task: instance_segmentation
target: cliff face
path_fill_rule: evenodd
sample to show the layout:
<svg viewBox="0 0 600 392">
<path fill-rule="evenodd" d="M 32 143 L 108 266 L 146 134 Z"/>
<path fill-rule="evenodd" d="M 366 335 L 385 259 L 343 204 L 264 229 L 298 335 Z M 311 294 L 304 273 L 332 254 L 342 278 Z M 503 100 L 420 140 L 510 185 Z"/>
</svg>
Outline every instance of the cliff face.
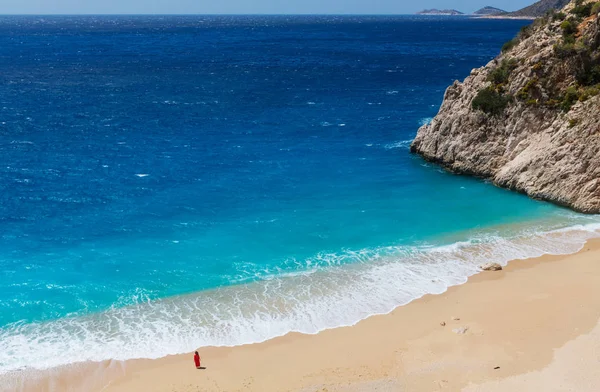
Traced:
<svg viewBox="0 0 600 392">
<path fill-rule="evenodd" d="M 546 200 L 587 213 L 600 213 L 600 20 L 598 14 L 592 14 L 590 5 L 585 11 L 570 4 L 561 13 L 538 20 L 509 45 L 505 45 L 504 53 L 482 68 L 473 70 L 463 83 L 457 81 L 447 89 L 440 111 L 430 124 L 421 127 L 411 146 L 411 151 L 420 154 L 426 159 L 440 164 L 452 171 L 491 179 L 496 185 L 523 192 L 532 197 Z"/>
</svg>

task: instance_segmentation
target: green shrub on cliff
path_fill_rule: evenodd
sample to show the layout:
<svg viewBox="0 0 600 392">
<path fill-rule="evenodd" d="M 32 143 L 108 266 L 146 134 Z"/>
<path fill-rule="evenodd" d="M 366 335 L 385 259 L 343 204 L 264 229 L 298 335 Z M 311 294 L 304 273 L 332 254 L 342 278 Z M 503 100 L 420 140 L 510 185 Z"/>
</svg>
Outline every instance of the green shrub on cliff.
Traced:
<svg viewBox="0 0 600 392">
<path fill-rule="evenodd" d="M 532 24 L 528 25 L 522 27 L 516 37 L 505 43 L 502 47 L 501 52 L 504 53 L 508 52 L 518 45 L 521 41 L 528 38 L 532 36 L 538 27 L 546 25 L 550 19 L 550 15 L 544 16 L 546 17 L 536 19 Z"/>
<path fill-rule="evenodd" d="M 587 100 L 600 94 L 600 86 L 591 86 L 593 87 L 588 87 L 583 89 L 579 95 L 579 100 L 583 102 L 587 101 Z"/>
<path fill-rule="evenodd" d="M 476 110 L 480 110 L 488 114 L 494 115 L 498 115 L 504 112 L 508 104 L 511 100 L 511 96 L 505 96 L 502 94 L 491 88 L 484 88 L 479 91 L 477 95 L 472 102 L 472 107 Z"/>
<path fill-rule="evenodd" d="M 557 56 L 558 57 L 562 59 L 568 58 L 576 53 L 574 44 L 566 44 L 562 43 L 564 44 L 558 44 L 554 45 L 554 51 Z"/>
<path fill-rule="evenodd" d="M 583 58 L 589 57 L 590 48 L 585 45 L 584 43 L 580 42 L 564 42 L 566 43 L 556 44 L 554 48 L 555 53 L 559 58 L 564 59 L 577 55 L 581 56 Z"/>
<path fill-rule="evenodd" d="M 592 7 L 591 12 L 592 15 L 596 15 L 600 13 L 600 2 L 596 2 Z"/>
<path fill-rule="evenodd" d="M 579 124 L 580 120 L 578 119 L 570 119 L 569 122 L 569 128 L 572 128 Z"/>
<path fill-rule="evenodd" d="M 577 82 L 581 85 L 586 86 L 590 86 L 595 85 L 600 83 L 600 64 L 596 64 L 594 65 L 589 65 L 584 67 L 576 76 Z"/>
<path fill-rule="evenodd" d="M 579 99 L 579 93 L 576 87 L 572 86 L 568 88 L 567 89 L 562 99 L 561 108 L 566 112 L 568 112 L 571 108 Z"/>
<path fill-rule="evenodd" d="M 562 22 L 560 26 L 562 30 L 563 34 L 563 36 L 573 35 L 577 33 L 578 32 L 578 28 L 576 22 L 571 19 Z"/>
<path fill-rule="evenodd" d="M 508 81 L 511 73 L 517 66 L 517 61 L 513 59 L 508 60 L 504 59 L 499 66 L 492 70 L 488 76 L 488 81 L 490 81 L 496 86 L 504 84 Z"/>
<path fill-rule="evenodd" d="M 584 102 L 593 97 L 600 95 L 600 84 L 593 86 L 583 87 L 575 85 L 576 86 L 571 86 L 565 90 L 564 94 L 557 99 L 551 99 L 545 102 L 546 106 L 551 107 L 560 107 L 564 112 L 569 112 L 574 104 L 578 101 Z"/>
<path fill-rule="evenodd" d="M 533 24 L 524 26 L 521 28 L 517 36 L 517 39 L 520 40 L 528 38 L 532 35 L 535 29 L 534 30 L 535 21 Z"/>
<path fill-rule="evenodd" d="M 509 51 L 518 45 L 519 41 L 517 38 L 515 38 L 507 42 L 503 45 L 501 50 L 503 54 Z"/>
<path fill-rule="evenodd" d="M 562 21 L 566 18 L 566 14 L 562 12 L 553 12 L 551 15 L 552 20 L 555 21 Z"/>
<path fill-rule="evenodd" d="M 579 17 L 580 18 L 586 18 L 592 15 L 592 11 L 594 4 L 595 3 L 591 3 L 583 4 L 580 3 L 574 7 L 571 12 L 573 14 Z"/>
<path fill-rule="evenodd" d="M 523 88 L 521 88 L 517 94 L 517 98 L 524 101 L 529 104 L 532 104 L 532 101 L 537 103 L 537 100 L 533 99 L 531 95 L 532 89 L 536 88 L 539 81 L 537 77 L 533 77 L 535 78 L 530 79 Z"/>
</svg>

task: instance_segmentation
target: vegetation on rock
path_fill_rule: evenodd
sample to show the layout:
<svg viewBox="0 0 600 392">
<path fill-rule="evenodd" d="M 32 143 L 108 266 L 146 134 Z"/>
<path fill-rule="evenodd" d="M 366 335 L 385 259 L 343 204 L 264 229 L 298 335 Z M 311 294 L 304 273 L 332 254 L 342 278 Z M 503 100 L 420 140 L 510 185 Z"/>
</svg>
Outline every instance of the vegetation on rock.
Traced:
<svg viewBox="0 0 600 392">
<path fill-rule="evenodd" d="M 490 87 L 481 89 L 472 102 L 472 107 L 476 110 L 480 110 L 491 115 L 498 115 L 504 112 L 507 106 L 514 98 L 510 95 L 505 94 L 504 89 L 504 85 L 509 81 L 511 73 L 518 65 L 517 61 L 514 59 L 503 59 L 499 66 L 492 70 L 488 75 L 487 80 L 492 83 Z"/>
<path fill-rule="evenodd" d="M 537 103 L 537 100 L 532 97 L 532 91 L 537 88 L 537 83 L 538 85 L 539 79 L 535 77 L 529 81 L 523 88 L 521 88 L 517 94 L 517 98 L 518 98 L 530 104 L 533 104 L 532 100 Z"/>
<path fill-rule="evenodd" d="M 578 29 L 576 23 L 573 19 L 569 19 L 562 22 L 560 26 L 562 30 L 565 43 L 574 43 L 575 41 L 575 35 L 578 31 Z"/>
<path fill-rule="evenodd" d="M 502 48 L 502 53 L 508 52 L 518 45 L 522 41 L 528 38 L 540 27 L 548 24 L 548 23 L 553 17 L 555 11 L 549 11 L 545 16 L 537 19 L 531 24 L 522 27 L 517 35 L 511 40 L 505 43 Z"/>
<path fill-rule="evenodd" d="M 552 82 L 538 75 L 544 70 L 542 64 L 538 63 L 532 67 L 534 74 L 528 82 L 516 93 L 516 97 L 528 105 L 543 103 L 548 107 L 559 107 L 568 112 L 577 101 L 584 101 L 590 97 L 595 96 L 600 88 L 600 53 L 597 49 L 600 45 L 600 39 L 597 35 L 593 37 L 588 37 L 580 31 L 580 27 L 588 18 L 595 17 L 600 11 L 600 2 L 586 2 L 582 0 L 576 0 L 569 12 L 551 10 L 543 17 L 536 20 L 532 25 L 524 27 L 514 39 L 504 44 L 502 48 L 502 53 L 507 54 L 521 42 L 527 39 L 542 28 L 548 28 L 552 31 L 557 22 L 562 36 L 560 42 L 554 45 L 554 52 L 556 57 L 565 61 L 565 69 L 571 72 L 574 82 L 572 89 L 560 91 L 555 89 Z M 497 91 L 502 95 L 502 90 L 497 88 L 507 83 L 511 70 L 505 59 L 501 65 L 490 72 L 488 78 L 494 84 Z M 534 91 L 538 93 L 538 97 L 531 96 Z"/>
<path fill-rule="evenodd" d="M 596 15 L 600 9 L 600 2 L 594 3 L 577 0 L 567 19 L 560 24 L 562 32 L 562 41 L 554 46 L 554 51 L 557 57 L 568 62 L 575 80 L 574 84 L 569 87 L 560 98 L 554 98 L 564 111 L 569 111 L 577 101 L 584 101 L 598 94 L 600 87 L 600 54 L 597 49 L 600 44 L 598 37 L 588 37 L 580 31 L 580 26 L 585 19 Z"/>
<path fill-rule="evenodd" d="M 480 110 L 487 114 L 496 115 L 502 114 L 511 100 L 512 100 L 510 96 L 505 96 L 504 94 L 500 93 L 492 88 L 484 88 L 479 91 L 477 95 L 474 99 L 472 103 L 472 107 L 476 110 Z"/>
<path fill-rule="evenodd" d="M 501 51 L 504 53 L 509 51 L 515 47 L 517 44 L 518 46 L 519 40 L 516 38 L 506 42 L 502 47 Z"/>
<path fill-rule="evenodd" d="M 576 1 L 576 4 L 572 11 L 572 15 L 573 14 L 580 18 L 586 18 L 592 15 L 593 13 L 592 11 L 594 7 L 598 5 L 597 3 L 583 3 L 583 0 L 578 0 L 580 1 Z"/>
<path fill-rule="evenodd" d="M 504 59 L 498 67 L 491 71 L 488 77 L 488 81 L 491 81 L 495 86 L 497 88 L 508 81 L 511 73 L 517 66 L 517 61 L 513 59 Z"/>
</svg>

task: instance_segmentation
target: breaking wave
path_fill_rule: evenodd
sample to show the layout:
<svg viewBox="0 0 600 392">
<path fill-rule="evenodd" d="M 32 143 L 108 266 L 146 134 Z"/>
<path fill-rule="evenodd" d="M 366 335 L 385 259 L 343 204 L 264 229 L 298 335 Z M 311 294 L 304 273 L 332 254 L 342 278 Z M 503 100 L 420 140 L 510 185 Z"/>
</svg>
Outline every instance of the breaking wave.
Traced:
<svg viewBox="0 0 600 392">
<path fill-rule="evenodd" d="M 262 281 L 232 286 L 154 301 L 141 300 L 137 305 L 111 309 L 101 313 L 40 323 L 14 323 L 0 329 L 0 374 L 33 368 L 43 369 L 85 361 L 99 361 L 108 359 L 155 358 L 187 352 L 202 346 L 231 346 L 264 341 L 293 331 L 311 334 L 330 328 L 352 325 L 372 315 L 386 313 L 426 294 L 440 294 L 451 286 L 464 283 L 468 277 L 478 272 L 478 266 L 485 262 L 495 262 L 505 265 L 508 261 L 550 254 L 569 254 L 580 250 L 587 240 L 600 235 L 600 223 L 589 224 L 539 232 L 529 229 L 517 229 L 518 235 L 505 235 L 516 230 L 480 232 L 469 239 L 442 246 L 386 247 L 334 254 L 321 254 L 306 262 L 307 266 L 320 265 L 303 272 L 264 277 Z M 37 353 L 34 364 L 30 359 L 33 351 Z"/>
</svg>

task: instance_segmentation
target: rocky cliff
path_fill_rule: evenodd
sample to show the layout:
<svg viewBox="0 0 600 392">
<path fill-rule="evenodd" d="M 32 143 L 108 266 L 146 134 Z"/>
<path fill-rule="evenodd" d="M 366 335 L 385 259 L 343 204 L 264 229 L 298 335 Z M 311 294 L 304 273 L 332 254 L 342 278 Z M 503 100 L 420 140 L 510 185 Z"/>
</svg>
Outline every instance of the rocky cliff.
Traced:
<svg viewBox="0 0 600 392">
<path fill-rule="evenodd" d="M 532 197 L 550 201 L 586 213 L 600 213 L 600 18 L 600 3 L 578 1 L 569 4 L 561 11 L 537 20 L 504 46 L 502 54 L 482 68 L 476 69 L 461 83 L 457 81 L 447 89 L 439 112 L 430 124 L 421 127 L 411 146 L 411 151 L 452 171 L 491 179 L 496 185 L 523 192 Z"/>
</svg>

